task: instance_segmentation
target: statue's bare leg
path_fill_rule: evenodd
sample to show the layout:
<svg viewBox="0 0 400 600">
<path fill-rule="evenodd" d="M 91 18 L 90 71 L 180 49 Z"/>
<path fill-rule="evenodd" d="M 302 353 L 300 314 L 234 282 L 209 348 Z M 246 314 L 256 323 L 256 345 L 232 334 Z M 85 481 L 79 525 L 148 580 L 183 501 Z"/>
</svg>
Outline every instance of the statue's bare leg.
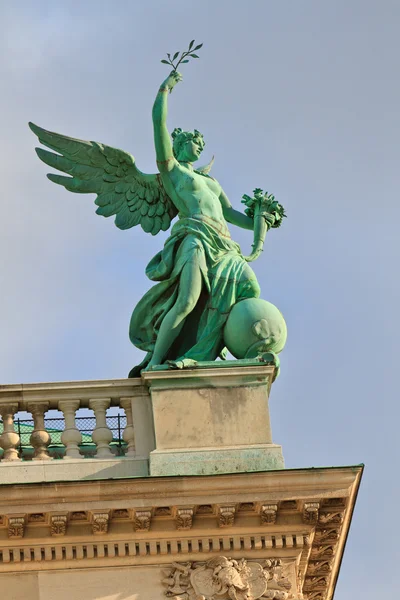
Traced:
<svg viewBox="0 0 400 600">
<path fill-rule="evenodd" d="M 162 322 L 157 338 L 152 358 L 147 368 L 156 365 L 162 364 L 169 349 L 182 329 L 185 319 L 195 307 L 198 301 L 201 292 L 202 284 L 202 274 L 198 263 L 195 259 L 186 263 L 182 270 L 179 285 L 178 299 L 172 309 L 167 313 Z"/>
</svg>

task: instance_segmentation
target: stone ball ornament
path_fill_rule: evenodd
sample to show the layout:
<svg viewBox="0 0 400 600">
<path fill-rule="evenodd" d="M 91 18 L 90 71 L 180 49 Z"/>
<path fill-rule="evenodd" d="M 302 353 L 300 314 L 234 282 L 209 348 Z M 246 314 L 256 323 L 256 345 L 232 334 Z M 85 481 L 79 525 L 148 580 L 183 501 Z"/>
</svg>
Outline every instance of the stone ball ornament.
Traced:
<svg viewBox="0 0 400 600">
<path fill-rule="evenodd" d="M 259 298 L 250 298 L 241 301 L 234 305 L 227 320 L 224 330 L 224 338 L 225 344 L 231 354 L 237 359 L 254 358 L 266 352 L 277 354 L 283 350 L 287 337 L 287 327 L 283 316 L 276 306 L 269 302 Z"/>
</svg>

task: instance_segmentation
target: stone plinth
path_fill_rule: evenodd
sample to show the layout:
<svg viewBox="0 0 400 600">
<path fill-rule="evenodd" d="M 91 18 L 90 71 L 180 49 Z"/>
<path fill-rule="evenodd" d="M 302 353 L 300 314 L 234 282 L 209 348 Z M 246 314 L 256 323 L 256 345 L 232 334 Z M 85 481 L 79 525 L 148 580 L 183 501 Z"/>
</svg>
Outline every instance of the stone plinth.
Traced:
<svg viewBox="0 0 400 600">
<path fill-rule="evenodd" d="M 204 363 L 193 369 L 175 370 L 153 370 L 142 374 L 142 379 L 149 387 L 151 398 L 154 422 L 155 448 L 150 454 L 150 475 L 198 475 L 283 469 L 284 465 L 281 447 L 273 443 L 269 415 L 268 398 L 275 368 L 256 361 L 228 361 L 213 363 Z"/>
</svg>

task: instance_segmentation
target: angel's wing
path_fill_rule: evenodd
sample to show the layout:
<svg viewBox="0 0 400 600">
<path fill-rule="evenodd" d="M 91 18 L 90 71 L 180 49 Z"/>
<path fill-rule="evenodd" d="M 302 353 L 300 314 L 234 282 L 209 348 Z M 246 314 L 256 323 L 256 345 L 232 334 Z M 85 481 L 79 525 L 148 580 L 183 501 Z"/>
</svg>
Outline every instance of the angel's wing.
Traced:
<svg viewBox="0 0 400 600">
<path fill-rule="evenodd" d="M 128 153 L 96 142 L 85 141 L 50 132 L 29 122 L 30 128 L 37 136 L 42 144 L 60 153 L 56 154 L 40 148 L 35 148 L 39 158 L 48 165 L 72 176 L 68 177 L 52 174 L 47 175 L 51 181 L 64 186 L 67 190 L 79 193 L 97 193 L 95 204 L 99 207 L 95 212 L 106 217 L 116 215 L 115 224 L 119 229 L 127 229 L 140 224 L 144 231 L 156 235 L 161 229 L 165 231 L 169 228 L 171 220 L 179 213 L 165 191 L 159 174 L 151 175 L 144 174 L 136 167 L 134 157 Z"/>
<path fill-rule="evenodd" d="M 196 167 L 195 171 L 203 175 L 208 175 L 211 170 L 212 167 L 214 162 L 214 155 L 211 160 L 208 164 L 201 167 Z"/>
</svg>

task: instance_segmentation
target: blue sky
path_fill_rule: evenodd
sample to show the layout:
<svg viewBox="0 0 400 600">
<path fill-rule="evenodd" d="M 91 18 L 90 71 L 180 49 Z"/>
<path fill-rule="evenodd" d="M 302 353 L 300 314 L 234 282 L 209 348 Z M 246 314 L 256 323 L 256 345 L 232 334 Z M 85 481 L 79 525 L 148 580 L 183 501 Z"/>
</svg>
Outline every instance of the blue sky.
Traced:
<svg viewBox="0 0 400 600">
<path fill-rule="evenodd" d="M 143 355 L 128 342 L 130 312 L 151 283 L 144 276 L 145 265 L 161 247 L 167 235 L 152 237 L 137 228 L 121 233 L 110 220 L 95 216 L 92 196 L 70 194 L 45 179 L 46 168 L 34 154 L 35 139 L 27 127 L 28 120 L 66 135 L 103 142 L 132 152 L 143 172 L 155 172 L 151 111 L 154 94 L 169 71 L 159 61 L 166 53 L 185 48 L 191 38 L 204 42 L 200 59 L 182 67 L 184 80 L 170 97 L 169 126 L 202 130 L 206 141 L 205 160 L 216 156 L 213 172 L 237 209 L 242 195 L 259 186 L 274 193 L 289 213 L 283 228 L 269 232 L 263 255 L 254 265 L 264 297 L 278 306 L 287 320 L 289 336 L 287 346 L 281 356 L 282 372 L 270 395 L 274 440 L 283 445 L 288 468 L 367 463 L 335 600 L 354 600 L 362 590 L 363 600 L 393 595 L 395 572 L 400 558 L 395 526 L 398 505 L 398 343 L 400 330 L 399 239 L 399 148 L 400 120 L 399 49 L 400 5 L 396 0 L 274 1 L 157 1 L 108 3 L 100 0 L 2 3 L 0 7 L 1 139 L 2 217 L 0 224 L 0 383 L 123 377 Z M 232 237 L 249 253 L 251 233 L 231 227 Z"/>
</svg>

